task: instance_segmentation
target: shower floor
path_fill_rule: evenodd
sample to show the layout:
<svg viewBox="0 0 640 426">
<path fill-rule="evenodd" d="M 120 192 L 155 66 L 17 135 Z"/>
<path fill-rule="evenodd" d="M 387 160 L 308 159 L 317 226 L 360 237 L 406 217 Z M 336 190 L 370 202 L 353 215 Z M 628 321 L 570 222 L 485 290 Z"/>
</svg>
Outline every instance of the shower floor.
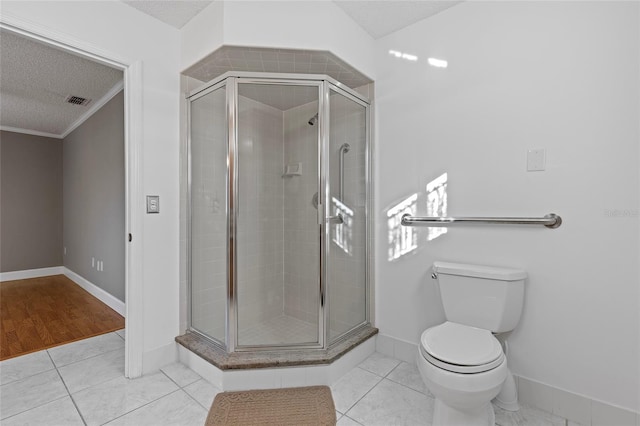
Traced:
<svg viewBox="0 0 640 426">
<path fill-rule="evenodd" d="M 239 330 L 239 345 L 284 345 L 308 343 L 314 343 L 318 341 L 318 325 L 301 320 L 287 315 L 283 315 L 250 327 Z"/>
</svg>

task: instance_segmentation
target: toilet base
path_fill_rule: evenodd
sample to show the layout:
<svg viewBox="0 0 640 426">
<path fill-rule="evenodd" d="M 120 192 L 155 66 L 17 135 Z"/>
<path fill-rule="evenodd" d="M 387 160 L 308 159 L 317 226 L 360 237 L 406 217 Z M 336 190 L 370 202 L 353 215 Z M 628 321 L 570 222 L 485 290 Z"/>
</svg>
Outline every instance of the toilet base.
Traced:
<svg viewBox="0 0 640 426">
<path fill-rule="evenodd" d="M 432 422 L 433 426 L 495 426 L 495 413 L 493 407 L 490 403 L 472 410 L 461 411 L 455 408 L 448 406 L 443 402 L 436 398 L 435 400 L 433 420 Z"/>
</svg>

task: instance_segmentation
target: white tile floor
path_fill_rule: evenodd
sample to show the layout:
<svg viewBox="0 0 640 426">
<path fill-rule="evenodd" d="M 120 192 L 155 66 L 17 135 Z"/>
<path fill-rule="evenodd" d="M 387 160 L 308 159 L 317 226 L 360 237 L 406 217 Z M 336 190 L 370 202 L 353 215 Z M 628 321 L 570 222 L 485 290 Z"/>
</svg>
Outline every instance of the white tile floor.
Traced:
<svg viewBox="0 0 640 426">
<path fill-rule="evenodd" d="M 124 379 L 124 347 L 121 333 L 110 333 L 105 335 L 0 362 L 0 422 L 5 426 L 30 424 L 59 426 L 74 425 L 202 425 L 218 389 L 181 364 L 172 364 L 155 373 L 133 380 Z M 390 426 L 395 425 L 430 425 L 434 400 L 424 386 L 415 366 L 375 353 L 357 367 L 350 371 L 331 387 L 337 411 L 338 425 Z M 566 426 L 566 419 L 524 406 L 518 413 L 509 413 L 496 408 L 496 423 L 501 426 L 539 425 Z"/>
</svg>

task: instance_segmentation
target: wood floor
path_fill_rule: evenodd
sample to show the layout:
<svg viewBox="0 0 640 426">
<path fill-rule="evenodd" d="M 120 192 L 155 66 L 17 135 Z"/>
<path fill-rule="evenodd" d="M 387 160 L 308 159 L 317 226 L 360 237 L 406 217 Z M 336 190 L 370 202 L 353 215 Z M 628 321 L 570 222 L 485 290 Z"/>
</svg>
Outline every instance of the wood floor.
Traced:
<svg viewBox="0 0 640 426">
<path fill-rule="evenodd" d="M 62 274 L 46 277 L 0 282 L 0 360 L 6 359 L 125 328 L 124 318 Z"/>
</svg>

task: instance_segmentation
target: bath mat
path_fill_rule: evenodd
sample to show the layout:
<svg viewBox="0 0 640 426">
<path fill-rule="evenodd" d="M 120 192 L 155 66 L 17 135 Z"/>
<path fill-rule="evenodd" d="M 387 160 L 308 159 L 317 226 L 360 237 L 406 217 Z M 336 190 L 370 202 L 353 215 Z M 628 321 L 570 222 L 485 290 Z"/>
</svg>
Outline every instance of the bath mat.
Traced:
<svg viewBox="0 0 640 426">
<path fill-rule="evenodd" d="M 216 395 L 204 426 L 261 425 L 289 425 L 293 426 L 310 425 L 336 425 L 336 412 L 330 389 L 326 386 L 314 386 L 310 387 L 288 388 L 277 389 L 225 392 Z"/>
</svg>

